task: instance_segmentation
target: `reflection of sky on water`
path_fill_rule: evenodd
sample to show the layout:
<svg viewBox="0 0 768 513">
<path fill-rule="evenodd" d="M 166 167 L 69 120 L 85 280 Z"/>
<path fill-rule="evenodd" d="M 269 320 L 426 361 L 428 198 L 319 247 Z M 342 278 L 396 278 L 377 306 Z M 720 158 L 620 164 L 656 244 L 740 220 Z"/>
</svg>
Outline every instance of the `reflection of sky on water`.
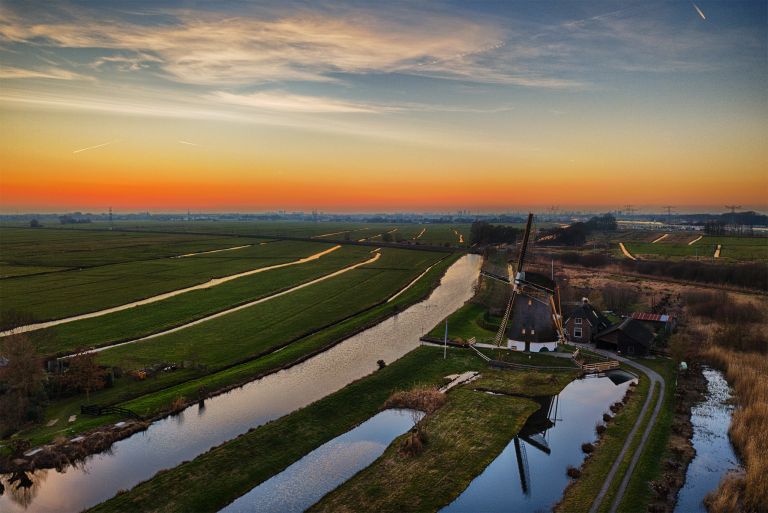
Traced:
<svg viewBox="0 0 768 513">
<path fill-rule="evenodd" d="M 302 512 L 339 485 L 370 464 L 381 455 L 392 440 L 409 429 L 414 423 L 410 412 L 406 410 L 387 410 L 378 414 L 359 426 L 321 446 L 287 468 L 282 472 L 264 482 L 222 510 L 226 513 L 266 513 L 270 512 L 279 513 Z"/>
<path fill-rule="evenodd" d="M 111 452 L 104 452 L 89 458 L 83 468 L 68 468 L 64 473 L 49 471 L 45 481 L 31 490 L 31 505 L 26 507 L 16 502 L 6 492 L 0 498 L 0 513 L 61 513 L 78 512 L 114 496 L 119 489 L 129 489 L 162 469 L 171 468 L 247 431 L 311 403 L 376 370 L 379 358 L 390 363 L 417 347 L 422 334 L 458 308 L 471 297 L 478 274 L 481 256 L 468 254 L 452 265 L 442 279 L 441 284 L 428 299 L 300 364 L 255 381 L 206 401 L 204 410 L 193 405 L 178 415 L 155 422 L 147 430 L 115 443 Z"/>
<path fill-rule="evenodd" d="M 692 442 L 696 453 L 687 470 L 685 486 L 679 491 L 676 513 L 707 513 L 702 501 L 707 493 L 717 488 L 720 480 L 727 471 L 738 467 L 739 463 L 727 434 L 733 407 L 727 403 L 731 396 L 727 382 L 719 371 L 707 369 L 702 372 L 707 380 L 707 396 L 703 402 L 696 405 L 692 410 L 691 422 L 693 426 Z"/>
<path fill-rule="evenodd" d="M 617 386 L 607 377 L 574 380 L 560 392 L 555 426 L 547 431 L 545 436 L 552 453 L 548 455 L 522 440 L 528 463 L 530 489 L 528 495 L 523 494 L 514 443 L 510 442 L 502 452 L 469 486 L 455 501 L 441 511 L 449 513 L 470 512 L 513 512 L 518 513 L 550 510 L 553 504 L 559 500 L 568 481 L 566 470 L 569 465 L 579 467 L 584 457 L 580 444 L 596 440 L 595 425 L 602 422 L 602 415 L 614 401 L 620 400 L 629 385 L 629 381 Z"/>
</svg>

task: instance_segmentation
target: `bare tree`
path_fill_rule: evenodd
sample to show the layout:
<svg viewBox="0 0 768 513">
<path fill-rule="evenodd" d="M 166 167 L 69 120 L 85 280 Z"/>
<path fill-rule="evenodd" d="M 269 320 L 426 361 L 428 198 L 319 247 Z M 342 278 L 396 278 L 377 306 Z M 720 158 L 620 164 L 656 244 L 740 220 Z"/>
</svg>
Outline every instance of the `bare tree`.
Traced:
<svg viewBox="0 0 768 513">
<path fill-rule="evenodd" d="M 0 425 L 4 431 L 18 429 L 27 420 L 31 407 L 40 406 L 36 400 L 43 392 L 43 382 L 45 375 L 41 360 L 38 356 L 34 345 L 30 338 L 23 334 L 17 334 L 5 337 L 0 348 Z"/>
<path fill-rule="evenodd" d="M 70 359 L 69 368 L 64 375 L 65 381 L 71 388 L 84 391 L 88 400 L 90 392 L 103 388 L 105 384 L 104 375 L 104 371 L 96 364 L 94 353 L 85 353 L 81 352 Z"/>
</svg>

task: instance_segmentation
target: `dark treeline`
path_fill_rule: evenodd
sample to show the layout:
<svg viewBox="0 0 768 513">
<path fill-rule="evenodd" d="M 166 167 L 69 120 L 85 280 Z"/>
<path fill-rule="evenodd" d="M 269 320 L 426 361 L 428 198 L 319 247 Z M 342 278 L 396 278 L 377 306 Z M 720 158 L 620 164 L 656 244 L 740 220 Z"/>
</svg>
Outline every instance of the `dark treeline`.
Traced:
<svg viewBox="0 0 768 513">
<path fill-rule="evenodd" d="M 594 231 L 614 231 L 618 228 L 615 217 L 611 213 L 598 216 L 594 216 L 588 222 L 576 222 L 564 228 L 557 228 L 550 230 L 544 232 L 544 237 L 549 237 L 540 242 L 544 244 L 572 246 L 580 246 L 586 243 L 587 238 L 590 233 Z"/>
<path fill-rule="evenodd" d="M 470 238 L 471 244 L 509 243 L 514 244 L 517 240 L 518 236 L 522 234 L 523 230 L 515 227 L 502 225 L 493 225 L 485 221 L 477 221 L 472 223 L 470 230 Z"/>
<path fill-rule="evenodd" d="M 603 253 L 590 253 L 566 252 L 564 253 L 547 255 L 546 259 L 553 258 L 567 265 L 575 265 L 593 268 L 599 268 L 614 264 L 619 265 L 623 271 L 634 273 L 663 277 L 686 281 L 708 283 L 768 291 L 768 266 L 762 263 L 723 264 L 692 261 L 688 260 L 682 261 L 644 260 L 632 261 L 624 259 L 617 261 L 607 254 Z"/>
</svg>

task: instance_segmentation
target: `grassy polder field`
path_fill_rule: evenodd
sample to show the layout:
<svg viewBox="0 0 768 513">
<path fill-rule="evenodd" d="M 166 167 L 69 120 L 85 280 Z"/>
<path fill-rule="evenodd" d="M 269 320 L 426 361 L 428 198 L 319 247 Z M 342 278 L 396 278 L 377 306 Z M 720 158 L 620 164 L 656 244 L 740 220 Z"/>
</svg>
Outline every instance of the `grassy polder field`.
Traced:
<svg viewBox="0 0 768 513">
<path fill-rule="evenodd" d="M 337 341 L 363 326 L 376 322 L 424 296 L 457 257 L 449 254 L 384 247 L 378 260 L 272 299 L 176 332 L 138 343 L 106 350 L 97 355 L 98 363 L 128 370 L 169 362 L 196 361 L 196 367 L 161 373 L 141 382 L 126 377 L 116 380 L 114 387 L 91 393 L 90 402 L 108 405 L 121 404 L 150 417 L 164 411 L 180 396 L 195 397 L 201 387 L 214 391 L 278 368 Z M 373 258 L 372 248 L 365 246 L 343 246 L 318 260 L 237 279 L 209 289 L 192 291 L 154 303 L 94 318 L 82 320 L 31 333 L 32 338 L 40 341 L 40 351 L 50 354 L 71 351 L 82 347 L 99 346 L 156 333 L 238 305 L 284 291 Z M 176 259 L 163 258 L 162 264 L 183 265 L 187 269 L 217 269 L 218 263 L 237 269 L 254 267 L 254 261 L 271 259 L 275 263 L 290 261 L 334 247 L 320 240 L 316 242 L 283 241 L 231 251 Z M 44 443 L 61 434 L 68 436 L 116 420 L 115 416 L 81 418 L 64 428 L 37 426 L 19 434 L 36 444 Z M 78 413 L 84 397 L 76 396 L 54 401 L 46 408 L 45 421 Z M 47 295 L 44 287 L 39 287 L 39 296 L 28 298 L 28 304 L 46 303 L 55 310 L 55 301 L 72 303 L 70 311 L 77 312 L 83 309 L 62 286 L 59 297 Z M 97 296 L 101 306 L 116 303 L 107 297 L 111 286 L 118 288 L 121 280 L 134 281 L 115 273 L 118 285 L 105 279 L 95 285 L 89 282 L 77 283 L 81 287 L 98 287 L 89 297 Z M 389 304 L 382 303 L 430 267 L 439 262 L 432 270 L 405 293 Z M 99 268 L 135 265 L 138 269 L 157 260 L 104 265 Z M 28 281 L 58 274 L 15 279 Z"/>
<path fill-rule="evenodd" d="M 356 426 L 379 411 L 391 392 L 421 385 L 437 385 L 444 382 L 442 377 L 448 374 L 482 368 L 482 362 L 467 350 L 451 350 L 447 360 L 443 360 L 441 349 L 421 347 L 386 367 L 302 409 L 271 422 L 221 445 L 187 463 L 165 472 L 89 510 L 97 512 L 138 511 L 216 511 L 324 443 Z M 465 389 L 458 389 L 448 395 L 448 403 L 429 420 L 429 429 L 437 433 L 451 434 L 456 440 L 434 438 L 434 450 L 429 450 L 419 459 L 425 465 L 440 465 L 439 469 L 455 473 L 451 479 L 440 479 L 445 475 L 443 471 L 419 474 L 428 482 L 416 481 L 412 485 L 429 491 L 422 500 L 431 506 L 436 497 L 446 500 L 460 492 L 469 480 L 482 470 L 508 442 L 509 437 L 538 406 L 525 398 L 494 396 Z M 507 389 L 538 394 L 555 393 L 574 377 L 569 373 L 559 373 L 554 380 L 532 387 L 523 373 L 483 370 L 494 384 L 503 383 Z M 350 482 L 366 479 L 365 473 L 382 471 L 378 461 Z M 399 486 L 389 505 L 397 503 L 408 490 Z M 397 438 L 382 458 L 397 451 L 402 438 Z M 467 445 L 472 436 L 487 441 Z M 459 423 L 463 429 L 448 429 Z M 437 451 L 443 445 L 451 450 Z M 477 419 L 468 425 L 467 418 Z M 381 493 L 376 505 L 381 505 Z M 327 508 L 325 500 L 319 506 Z"/>
<path fill-rule="evenodd" d="M 623 242 L 626 248 L 636 257 L 645 258 L 694 259 L 724 261 L 768 261 L 768 237 L 706 236 L 696 241 L 702 234 L 673 234 L 655 243 L 652 242 L 665 234 L 663 232 L 626 234 L 616 237 L 612 244 L 612 251 L 615 256 L 624 258 L 618 247 L 618 242 Z M 721 251 L 718 259 L 714 259 L 714 253 L 717 245 L 721 245 Z M 688 244 L 695 240 L 694 244 Z"/>
<path fill-rule="evenodd" d="M 443 245 L 447 243 L 453 246 L 467 246 L 470 226 L 464 223 L 415 223 L 343 222 L 279 221 L 197 221 L 117 221 L 112 224 L 100 221 L 96 222 L 70 225 L 50 224 L 34 232 L 110 232 L 110 228 L 115 227 L 113 232 L 151 237 L 155 234 L 172 235 L 191 237 L 228 237 L 237 239 L 243 237 L 268 238 L 272 236 L 354 241 L 376 237 L 390 231 L 394 240 L 429 245 Z M 0 226 L 0 230 L 14 230 L 31 231 L 28 227 L 18 224 L 6 223 Z M 463 243 L 459 242 L 459 233 L 465 239 Z"/>
</svg>

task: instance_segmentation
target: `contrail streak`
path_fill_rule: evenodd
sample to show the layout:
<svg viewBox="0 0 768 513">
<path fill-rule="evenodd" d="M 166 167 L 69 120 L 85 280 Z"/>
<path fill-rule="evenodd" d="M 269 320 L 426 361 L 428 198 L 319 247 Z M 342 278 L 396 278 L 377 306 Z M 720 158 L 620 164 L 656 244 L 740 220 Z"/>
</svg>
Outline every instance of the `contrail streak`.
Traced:
<svg viewBox="0 0 768 513">
<path fill-rule="evenodd" d="M 118 141 L 117 140 L 113 140 L 108 142 L 93 146 L 83 148 L 73 151 L 73 154 L 75 154 L 94 149 L 97 149 L 114 143 Z"/>
<path fill-rule="evenodd" d="M 177 142 L 181 144 L 192 146 L 199 146 L 199 145 L 194 143 L 182 140 L 178 140 Z"/>
<path fill-rule="evenodd" d="M 694 3 L 692 1 L 692 4 L 695 9 L 703 20 L 706 20 L 706 17 L 699 7 Z"/>
</svg>

